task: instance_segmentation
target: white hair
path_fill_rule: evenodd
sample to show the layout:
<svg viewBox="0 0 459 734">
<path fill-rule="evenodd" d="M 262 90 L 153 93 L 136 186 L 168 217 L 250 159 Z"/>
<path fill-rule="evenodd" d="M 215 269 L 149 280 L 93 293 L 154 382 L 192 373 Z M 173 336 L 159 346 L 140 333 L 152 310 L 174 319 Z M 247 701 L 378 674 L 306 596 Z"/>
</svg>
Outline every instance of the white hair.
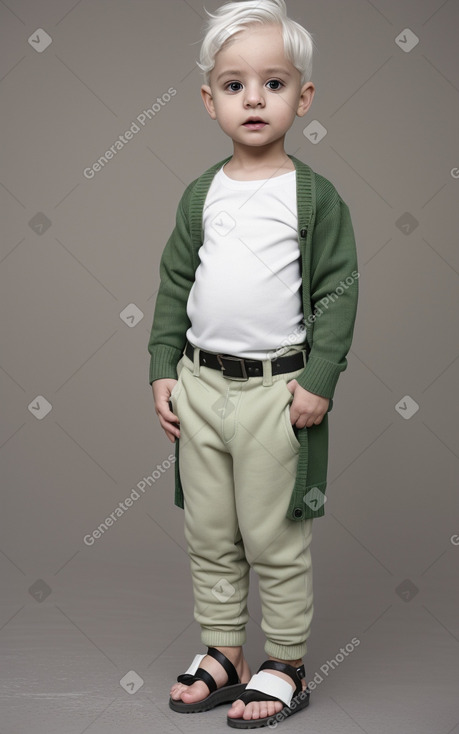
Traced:
<svg viewBox="0 0 459 734">
<path fill-rule="evenodd" d="M 200 52 L 200 61 L 196 63 L 204 73 L 205 83 L 209 84 L 210 73 L 214 67 L 216 54 L 231 37 L 252 23 L 275 24 L 281 27 L 284 43 L 285 55 L 301 74 L 301 85 L 311 80 L 312 70 L 312 60 L 314 40 L 311 34 L 302 26 L 287 16 L 285 0 L 235 0 L 224 4 L 213 14 L 205 10 L 209 17 L 205 29 L 205 33 Z"/>
</svg>

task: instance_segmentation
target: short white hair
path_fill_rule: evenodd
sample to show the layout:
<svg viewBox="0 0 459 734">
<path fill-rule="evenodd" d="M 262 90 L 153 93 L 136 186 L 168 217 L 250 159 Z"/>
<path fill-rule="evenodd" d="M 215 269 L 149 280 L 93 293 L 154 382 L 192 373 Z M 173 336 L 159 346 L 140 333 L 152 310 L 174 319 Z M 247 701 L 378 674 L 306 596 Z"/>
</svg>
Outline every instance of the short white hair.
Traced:
<svg viewBox="0 0 459 734">
<path fill-rule="evenodd" d="M 215 57 L 228 39 L 251 24 L 258 23 L 279 25 L 282 31 L 285 54 L 288 59 L 301 74 L 301 85 L 311 80 L 314 41 L 311 33 L 298 23 L 287 16 L 285 0 L 235 0 L 224 4 L 213 14 L 206 10 L 209 18 L 205 27 L 205 34 L 201 47 L 198 65 L 204 74 L 205 83 L 209 85 L 210 73 L 215 65 Z"/>
</svg>

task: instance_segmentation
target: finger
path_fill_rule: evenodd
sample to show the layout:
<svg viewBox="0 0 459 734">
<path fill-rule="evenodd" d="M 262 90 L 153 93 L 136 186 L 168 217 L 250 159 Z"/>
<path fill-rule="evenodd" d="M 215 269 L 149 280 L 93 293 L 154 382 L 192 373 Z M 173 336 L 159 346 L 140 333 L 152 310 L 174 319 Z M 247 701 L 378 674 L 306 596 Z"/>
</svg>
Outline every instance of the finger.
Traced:
<svg viewBox="0 0 459 734">
<path fill-rule="evenodd" d="M 297 409 L 292 401 L 290 405 L 289 411 L 290 421 L 293 425 L 294 424 L 301 418 L 301 412 Z"/>
<path fill-rule="evenodd" d="M 312 420 L 311 426 L 318 425 L 322 422 L 322 416 L 318 416 L 320 417 L 313 417 Z"/>
<path fill-rule="evenodd" d="M 171 442 L 175 442 L 176 438 L 180 438 L 180 432 L 178 428 L 174 427 L 175 428 L 165 429 L 167 428 L 164 429 L 166 434 Z"/>
<path fill-rule="evenodd" d="M 172 422 L 167 420 L 161 415 L 159 415 L 160 424 L 163 429 L 171 440 L 176 440 L 170 437 L 175 437 L 180 438 L 180 431 L 176 422 Z"/>
<path fill-rule="evenodd" d="M 178 423 L 180 422 L 178 417 L 173 411 L 172 401 L 170 400 L 169 399 L 167 407 L 162 411 L 160 413 L 165 419 L 167 421 L 173 423 Z"/>
</svg>

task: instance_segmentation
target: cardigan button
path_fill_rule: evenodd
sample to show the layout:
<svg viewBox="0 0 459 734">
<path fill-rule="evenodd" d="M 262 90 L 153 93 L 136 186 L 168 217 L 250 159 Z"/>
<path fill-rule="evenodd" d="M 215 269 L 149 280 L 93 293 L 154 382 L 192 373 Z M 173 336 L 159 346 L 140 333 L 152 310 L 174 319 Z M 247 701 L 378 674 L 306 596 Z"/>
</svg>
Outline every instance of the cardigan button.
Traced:
<svg viewBox="0 0 459 734">
<path fill-rule="evenodd" d="M 307 236 L 307 229 L 303 229 L 300 231 L 300 235 L 303 239 L 304 238 Z"/>
<path fill-rule="evenodd" d="M 303 516 L 303 510 L 300 508 L 295 508 L 294 513 L 294 517 L 299 518 Z"/>
</svg>

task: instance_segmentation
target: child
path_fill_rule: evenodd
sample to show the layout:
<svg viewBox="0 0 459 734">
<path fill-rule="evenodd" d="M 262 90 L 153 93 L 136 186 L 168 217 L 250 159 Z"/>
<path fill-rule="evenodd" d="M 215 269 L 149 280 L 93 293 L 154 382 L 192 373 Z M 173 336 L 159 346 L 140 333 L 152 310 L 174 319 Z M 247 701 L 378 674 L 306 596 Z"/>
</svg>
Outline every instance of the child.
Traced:
<svg viewBox="0 0 459 734">
<path fill-rule="evenodd" d="M 309 705 L 303 660 L 313 612 L 311 549 L 312 518 L 324 515 L 328 443 L 328 414 L 339 375 L 346 367 L 356 314 L 358 273 L 353 229 L 348 208 L 331 183 L 283 149 L 285 136 L 297 116 L 306 115 L 316 90 L 310 80 L 312 49 L 311 34 L 287 17 L 284 0 L 242 0 L 224 4 L 209 20 L 199 64 L 206 77 L 201 93 L 207 111 L 233 142 L 233 155 L 213 166 L 188 186 L 178 206 L 176 225 L 161 257 L 159 289 L 149 345 L 150 373 L 156 412 L 168 438 L 176 444 L 175 504 L 184 509 L 185 532 L 192 573 L 196 617 L 208 655 L 199 654 L 171 690 L 169 705 L 176 712 L 199 712 L 232 701 L 226 722 L 234 728 L 252 728 L 277 723 Z M 242 651 L 248 618 L 247 599 L 250 567 L 258 574 L 267 660 L 252 677 Z"/>
</svg>

